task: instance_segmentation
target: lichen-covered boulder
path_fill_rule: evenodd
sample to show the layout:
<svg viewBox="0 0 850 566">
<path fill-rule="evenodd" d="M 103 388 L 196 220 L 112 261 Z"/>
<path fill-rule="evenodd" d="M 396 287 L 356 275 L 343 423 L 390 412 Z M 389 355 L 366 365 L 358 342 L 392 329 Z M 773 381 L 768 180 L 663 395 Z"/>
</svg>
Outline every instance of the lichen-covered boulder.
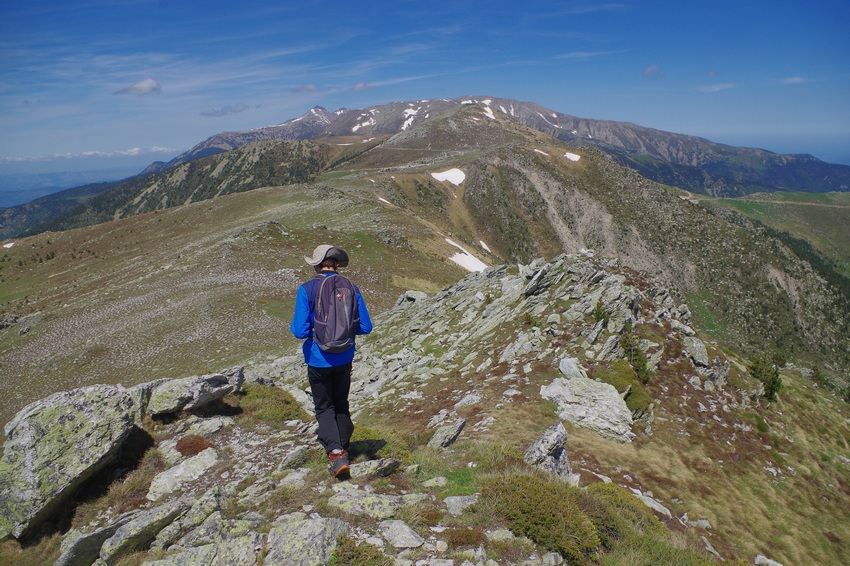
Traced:
<svg viewBox="0 0 850 566">
<path fill-rule="evenodd" d="M 118 529 L 130 522 L 138 512 L 134 510 L 124 514 L 108 525 L 89 532 L 71 531 L 63 541 L 60 548 L 61 552 L 60 558 L 55 562 L 53 566 L 88 566 L 92 564 L 98 559 L 101 547 L 106 540 L 115 535 Z"/>
<path fill-rule="evenodd" d="M 699 339 L 694 336 L 686 336 L 682 341 L 684 347 L 689 356 L 693 361 L 696 366 L 706 368 L 710 367 L 711 363 L 705 344 Z"/>
<path fill-rule="evenodd" d="M 153 541 L 159 532 L 174 521 L 191 507 L 190 501 L 186 499 L 181 499 L 170 503 L 142 511 L 134 515 L 130 521 L 123 525 L 110 537 L 104 541 L 99 553 L 100 559 L 108 564 L 112 564 L 121 556 L 136 549 L 145 547 Z"/>
<path fill-rule="evenodd" d="M 219 399 L 229 393 L 237 391 L 241 388 L 244 381 L 244 371 L 240 366 L 222 372 L 159 382 L 152 390 L 147 405 L 146 413 L 152 416 L 156 415 L 173 413 L 183 410 L 191 410 L 199 408 Z"/>
<path fill-rule="evenodd" d="M 195 548 L 191 548 L 169 556 L 164 559 L 144 562 L 144 566 L 201 566 L 216 565 L 239 566 L 256 566 L 260 552 L 263 546 L 264 535 L 257 533 L 252 533 L 248 535 Z M 266 559 L 265 564 L 269 564 Z"/>
<path fill-rule="evenodd" d="M 215 465 L 218 460 L 218 452 L 213 448 L 207 448 L 198 454 L 187 459 L 170 469 L 160 473 L 152 481 L 146 498 L 151 501 L 156 501 L 164 496 L 172 493 L 179 489 L 185 484 L 193 481 L 199 478 Z"/>
<path fill-rule="evenodd" d="M 7 439 L 0 464 L 0 540 L 13 536 L 20 539 L 48 517 L 72 495 L 80 485 L 113 460 L 134 426 L 135 402 L 122 386 L 97 385 L 55 394 L 25 407 L 5 428 Z"/>
<path fill-rule="evenodd" d="M 327 564 L 336 546 L 336 539 L 341 534 L 347 533 L 350 528 L 348 524 L 336 518 L 320 518 L 291 521 L 275 527 L 269 532 L 267 542 L 268 551 L 262 564 L 269 566 L 275 565 L 286 566 L 317 566 Z"/>
</svg>

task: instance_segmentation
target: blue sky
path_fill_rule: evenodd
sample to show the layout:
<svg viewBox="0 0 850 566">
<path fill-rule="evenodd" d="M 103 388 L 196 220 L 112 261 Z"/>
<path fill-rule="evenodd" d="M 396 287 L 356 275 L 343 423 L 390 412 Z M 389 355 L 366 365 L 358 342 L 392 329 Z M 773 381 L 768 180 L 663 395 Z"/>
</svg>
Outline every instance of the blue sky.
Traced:
<svg viewBox="0 0 850 566">
<path fill-rule="evenodd" d="M 778 152 L 810 153 L 832 162 L 850 163 L 850 9 L 846 1 L 642 1 L 600 2 L 561 0 L 513 2 L 430 1 L 284 2 L 163 0 L 73 1 L 40 0 L 36 2 L 2 3 L 0 18 L 0 173 L 125 166 L 140 168 L 154 160 L 167 160 L 217 132 L 261 127 L 295 118 L 313 106 L 358 108 L 399 100 L 486 95 L 537 102 L 557 111 L 588 118 L 618 120 L 737 145 L 756 146 Z"/>
</svg>

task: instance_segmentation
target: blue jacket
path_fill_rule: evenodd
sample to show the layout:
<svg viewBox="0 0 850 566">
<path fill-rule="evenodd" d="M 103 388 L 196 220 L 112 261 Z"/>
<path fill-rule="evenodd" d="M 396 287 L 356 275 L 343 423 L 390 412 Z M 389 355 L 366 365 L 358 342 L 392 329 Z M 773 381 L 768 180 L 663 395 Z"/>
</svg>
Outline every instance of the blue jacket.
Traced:
<svg viewBox="0 0 850 566">
<path fill-rule="evenodd" d="M 299 339 L 306 339 L 302 346 L 305 362 L 309 365 L 315 367 L 333 367 L 350 363 L 353 359 L 355 351 L 355 345 L 343 352 L 337 353 L 323 352 L 312 339 L 314 317 L 313 306 L 318 283 L 318 279 L 312 279 L 299 287 L 296 297 L 295 309 L 290 329 L 294 336 Z M 360 323 L 357 335 L 369 334 L 373 327 L 367 308 L 359 290 L 356 286 Z M 326 272 L 319 275 L 326 276 L 336 276 L 336 272 Z"/>
</svg>

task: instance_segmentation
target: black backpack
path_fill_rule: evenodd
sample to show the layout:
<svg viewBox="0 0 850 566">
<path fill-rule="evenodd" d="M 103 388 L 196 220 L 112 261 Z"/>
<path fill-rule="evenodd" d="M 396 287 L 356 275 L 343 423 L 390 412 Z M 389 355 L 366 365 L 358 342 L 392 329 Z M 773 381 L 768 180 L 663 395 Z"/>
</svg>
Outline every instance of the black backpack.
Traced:
<svg viewBox="0 0 850 566">
<path fill-rule="evenodd" d="M 339 353 L 347 350 L 353 346 L 360 321 L 356 289 L 352 282 L 342 275 L 324 276 L 318 274 L 316 292 L 314 304 L 314 318 L 313 339 L 322 351 L 330 353 Z"/>
</svg>

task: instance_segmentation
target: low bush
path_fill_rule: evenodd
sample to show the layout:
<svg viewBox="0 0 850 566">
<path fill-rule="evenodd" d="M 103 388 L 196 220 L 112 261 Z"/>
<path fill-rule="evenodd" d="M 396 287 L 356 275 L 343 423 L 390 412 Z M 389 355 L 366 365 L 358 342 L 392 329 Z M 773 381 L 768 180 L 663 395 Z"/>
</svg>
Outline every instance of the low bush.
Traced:
<svg viewBox="0 0 850 566">
<path fill-rule="evenodd" d="M 383 554 L 378 548 L 367 543 L 363 543 L 358 546 L 353 539 L 345 535 L 340 535 L 337 539 L 337 544 L 328 563 L 331 566 L 390 566 L 394 563 L 393 559 Z"/>
<path fill-rule="evenodd" d="M 194 434 L 190 434 L 183 437 L 178 440 L 174 448 L 183 456 L 194 456 L 213 446 L 207 439 L 202 436 Z"/>
<path fill-rule="evenodd" d="M 773 402 L 777 401 L 777 393 L 782 389 L 782 380 L 778 368 L 769 356 L 763 354 L 752 359 L 748 366 L 748 370 L 751 376 L 764 384 L 764 397 L 769 401 Z"/>
<path fill-rule="evenodd" d="M 593 373 L 593 377 L 601 381 L 613 385 L 621 394 L 631 385 L 631 389 L 625 400 L 628 408 L 638 417 L 647 411 L 652 403 L 652 399 L 640 382 L 636 373 L 627 360 L 617 360 L 608 367 L 597 368 Z"/>
<path fill-rule="evenodd" d="M 606 549 L 612 549 L 621 541 L 628 543 L 639 539 L 644 536 L 659 538 L 666 534 L 666 529 L 647 506 L 625 489 L 612 483 L 593 483 L 580 493 L 578 505 L 595 526 L 601 542 Z"/>
<path fill-rule="evenodd" d="M 593 524 L 578 505 L 579 491 L 564 483 L 530 475 L 512 474 L 498 478 L 483 487 L 480 497 L 497 515 L 505 520 L 513 532 L 528 537 L 543 548 L 560 554 L 572 564 L 590 564 L 600 545 L 600 540 Z"/>
</svg>

